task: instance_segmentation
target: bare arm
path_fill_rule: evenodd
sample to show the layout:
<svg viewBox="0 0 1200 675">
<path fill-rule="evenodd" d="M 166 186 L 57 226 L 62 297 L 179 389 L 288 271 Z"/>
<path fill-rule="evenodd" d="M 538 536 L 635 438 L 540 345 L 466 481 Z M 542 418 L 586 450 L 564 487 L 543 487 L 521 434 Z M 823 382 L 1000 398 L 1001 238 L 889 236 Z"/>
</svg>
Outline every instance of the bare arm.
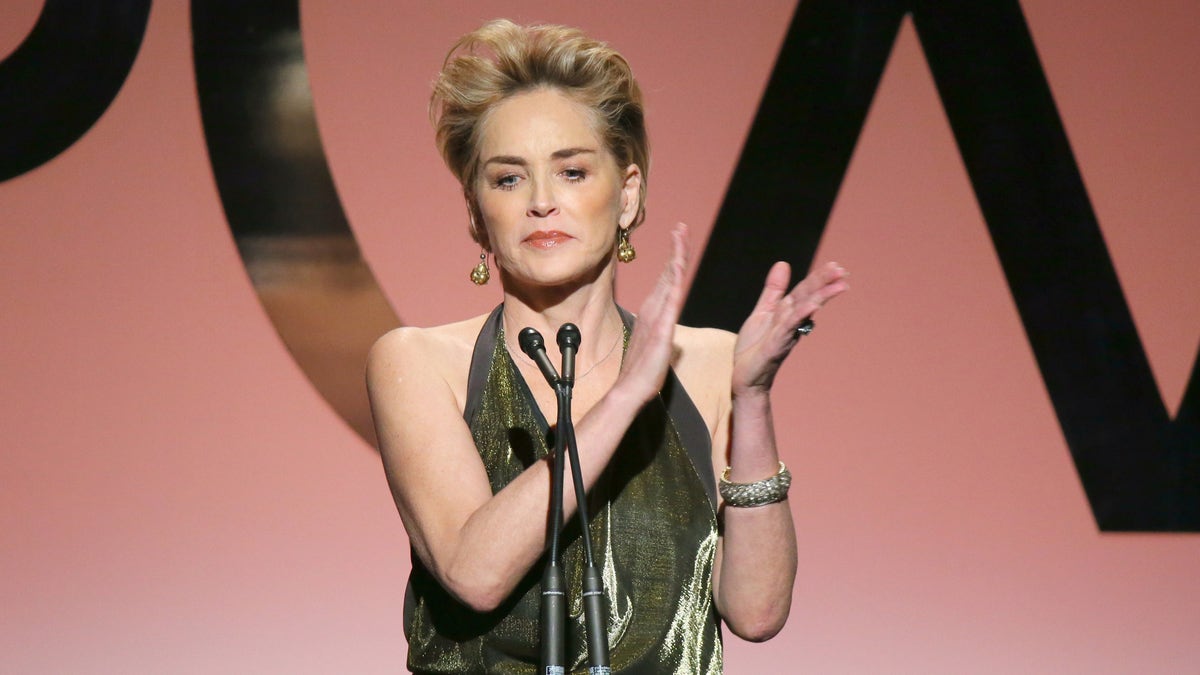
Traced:
<svg viewBox="0 0 1200 675">
<path fill-rule="evenodd" d="M 534 464 L 493 496 L 483 466 L 439 356 L 448 352 L 436 337 L 418 329 L 401 329 L 388 334 L 372 349 L 367 368 L 368 387 L 385 469 L 399 511 L 416 554 L 448 591 L 477 611 L 490 611 L 502 602 L 544 551 L 550 480 L 548 461 Z M 662 386 L 670 358 L 673 330 L 681 306 L 684 262 L 683 229 L 676 228 L 674 254 L 642 309 L 620 375 L 614 385 L 577 424 L 576 433 L 585 485 L 590 489 L 612 456 L 626 430 L 644 403 L 654 397 Z M 563 504 L 569 517 L 576 505 L 569 490 Z"/>
<path fill-rule="evenodd" d="M 779 465 L 772 416 L 770 393 L 778 369 L 798 340 L 793 328 L 828 301 L 848 288 L 845 269 L 831 263 L 817 269 L 787 293 L 790 271 L 786 263 L 777 263 L 770 271 L 760 299 L 738 335 L 734 350 L 731 395 L 728 419 L 717 429 L 715 451 L 721 454 L 728 447 L 728 457 L 718 456 L 715 466 L 728 461 L 730 482 L 751 483 L 774 475 Z M 759 641 L 772 637 L 783 627 L 789 613 L 797 562 L 795 532 L 788 500 L 754 508 L 723 507 L 724 533 L 718 549 L 714 578 L 714 598 L 730 630 L 744 639 Z"/>
</svg>

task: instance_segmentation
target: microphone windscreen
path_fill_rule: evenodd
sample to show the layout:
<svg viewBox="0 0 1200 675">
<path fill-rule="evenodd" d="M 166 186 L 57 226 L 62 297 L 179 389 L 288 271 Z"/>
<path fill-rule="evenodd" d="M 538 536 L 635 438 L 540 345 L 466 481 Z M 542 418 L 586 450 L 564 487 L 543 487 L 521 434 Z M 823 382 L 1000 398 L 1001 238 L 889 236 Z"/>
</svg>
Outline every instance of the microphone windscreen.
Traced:
<svg viewBox="0 0 1200 675">
<path fill-rule="evenodd" d="M 577 350 L 581 342 L 581 335 L 577 326 L 572 323 L 564 323 L 559 329 L 557 333 L 557 343 L 561 351 L 569 348 Z"/>
<path fill-rule="evenodd" d="M 520 331 L 518 338 L 518 342 L 521 349 L 528 357 L 533 358 L 537 352 L 544 349 L 544 341 L 542 335 L 535 329 L 531 327 L 526 327 Z"/>
</svg>

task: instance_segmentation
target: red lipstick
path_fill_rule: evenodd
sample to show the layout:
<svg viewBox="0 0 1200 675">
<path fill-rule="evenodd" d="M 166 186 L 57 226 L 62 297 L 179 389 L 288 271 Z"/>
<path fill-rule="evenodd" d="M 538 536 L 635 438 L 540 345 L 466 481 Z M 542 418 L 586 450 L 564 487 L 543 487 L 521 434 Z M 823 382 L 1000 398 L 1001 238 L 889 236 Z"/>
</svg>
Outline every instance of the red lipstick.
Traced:
<svg viewBox="0 0 1200 675">
<path fill-rule="evenodd" d="M 522 242 L 534 248 L 547 249 L 552 248 L 566 241 L 571 238 L 568 234 L 552 230 L 550 231 L 536 231 L 527 236 Z"/>
</svg>

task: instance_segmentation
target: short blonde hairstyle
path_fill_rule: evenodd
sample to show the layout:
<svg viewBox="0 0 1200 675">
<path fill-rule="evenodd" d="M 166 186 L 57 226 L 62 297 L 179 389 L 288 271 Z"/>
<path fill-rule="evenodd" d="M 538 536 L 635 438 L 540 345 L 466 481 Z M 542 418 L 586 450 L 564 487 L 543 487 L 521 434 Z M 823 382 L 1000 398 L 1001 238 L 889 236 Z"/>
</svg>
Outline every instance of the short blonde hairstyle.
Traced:
<svg viewBox="0 0 1200 675">
<path fill-rule="evenodd" d="M 607 44 L 587 37 L 578 29 L 554 25 L 520 26 L 505 19 L 495 19 L 459 39 L 449 52 L 435 84 L 429 111 L 436 130 L 436 143 L 445 162 L 462 186 L 474 221 L 479 218 L 473 188 L 479 167 L 479 141 L 484 121 L 497 104 L 514 95 L 543 87 L 559 90 L 592 112 L 599 135 L 622 169 L 635 163 L 641 172 L 639 209 L 629 228 L 639 226 L 645 217 L 645 199 L 649 166 L 649 147 L 645 126 L 642 94 L 627 61 Z M 481 235 L 471 226 L 471 236 L 480 242 Z"/>
</svg>

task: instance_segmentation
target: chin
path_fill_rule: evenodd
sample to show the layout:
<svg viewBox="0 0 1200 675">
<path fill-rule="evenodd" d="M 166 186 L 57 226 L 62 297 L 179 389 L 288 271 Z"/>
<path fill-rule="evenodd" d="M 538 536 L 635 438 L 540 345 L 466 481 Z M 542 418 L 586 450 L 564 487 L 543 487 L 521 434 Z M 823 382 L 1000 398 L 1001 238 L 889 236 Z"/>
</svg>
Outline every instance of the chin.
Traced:
<svg viewBox="0 0 1200 675">
<path fill-rule="evenodd" d="M 599 260 L 581 260 L 577 255 L 549 257 L 525 268 L 512 275 L 514 281 L 543 288 L 577 286 L 597 281 L 606 269 L 612 265 L 612 256 Z"/>
</svg>

